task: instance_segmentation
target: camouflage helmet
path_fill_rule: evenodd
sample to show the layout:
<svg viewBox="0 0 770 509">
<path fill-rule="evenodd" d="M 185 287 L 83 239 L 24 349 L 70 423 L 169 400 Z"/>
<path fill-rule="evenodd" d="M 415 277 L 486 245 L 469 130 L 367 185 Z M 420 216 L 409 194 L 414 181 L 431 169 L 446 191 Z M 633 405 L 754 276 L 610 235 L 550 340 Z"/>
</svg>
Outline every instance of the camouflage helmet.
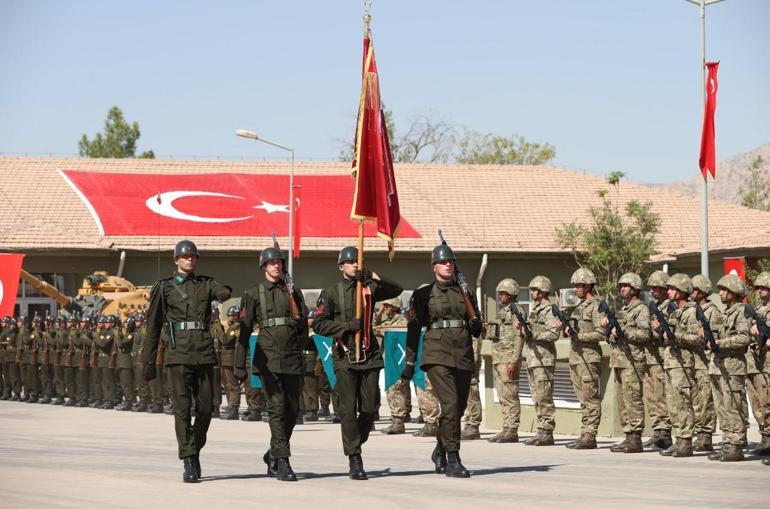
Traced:
<svg viewBox="0 0 770 509">
<path fill-rule="evenodd" d="M 227 311 L 227 316 L 238 316 L 239 312 L 239 311 L 238 307 L 233 305 L 234 306 L 230 306 Z"/>
<path fill-rule="evenodd" d="M 383 306 L 384 305 L 388 305 L 398 309 L 402 309 L 402 303 L 400 298 L 396 297 L 382 301 Z"/>
<path fill-rule="evenodd" d="M 677 273 L 668 278 L 666 285 L 668 287 L 672 287 L 685 293 L 688 294 L 692 293 L 693 287 L 691 280 L 686 274 L 682 273 Z"/>
<path fill-rule="evenodd" d="M 647 287 L 659 287 L 664 288 L 667 286 L 667 282 L 670 276 L 665 272 L 661 270 L 656 270 L 648 277 L 647 282 Z"/>
<path fill-rule="evenodd" d="M 574 272 L 571 277 L 570 283 L 574 285 L 575 284 L 596 284 L 597 280 L 593 272 L 589 269 L 581 267 Z"/>
<path fill-rule="evenodd" d="M 357 262 L 358 258 L 358 248 L 354 246 L 346 246 L 340 250 L 338 257 L 338 265 L 342 264 L 345 262 Z"/>
<path fill-rule="evenodd" d="M 174 251 L 174 258 L 184 255 L 191 255 L 200 256 L 196 245 L 192 241 L 186 240 L 182 240 L 176 244 Z"/>
<path fill-rule="evenodd" d="M 764 287 L 770 289 L 770 272 L 764 271 L 757 275 L 758 276 L 754 279 L 753 286 L 756 287 Z"/>
<path fill-rule="evenodd" d="M 618 281 L 618 285 L 622 285 L 625 284 L 638 291 L 642 289 L 642 282 L 641 278 L 637 273 L 631 272 L 627 272 L 620 277 Z"/>
<path fill-rule="evenodd" d="M 496 288 L 496 292 L 504 292 L 508 294 L 513 297 L 515 297 L 518 295 L 520 287 L 519 283 L 515 280 L 511 278 L 505 278 L 499 282 Z"/>
<path fill-rule="evenodd" d="M 713 291 L 713 286 L 709 278 L 701 274 L 698 274 L 692 278 L 692 283 L 693 289 L 697 289 L 705 294 L 709 294 Z"/>
<path fill-rule="evenodd" d="M 530 289 L 534 288 L 542 292 L 546 292 L 550 293 L 553 289 L 552 281 L 547 277 L 539 275 L 531 280 L 528 286 Z"/>
<path fill-rule="evenodd" d="M 274 247 L 269 247 L 262 250 L 260 254 L 259 261 L 259 265 L 261 269 L 267 262 L 273 260 L 279 260 L 283 261 L 284 259 L 283 255 L 280 250 Z"/>
<path fill-rule="evenodd" d="M 431 265 L 441 261 L 450 260 L 456 260 L 456 257 L 453 251 L 448 245 L 444 244 L 440 244 L 433 249 L 431 257 Z"/>
<path fill-rule="evenodd" d="M 739 297 L 743 297 L 746 293 L 746 289 L 744 281 L 736 274 L 728 274 L 719 279 L 717 283 L 717 287 L 721 289 L 725 289 L 734 293 Z"/>
</svg>

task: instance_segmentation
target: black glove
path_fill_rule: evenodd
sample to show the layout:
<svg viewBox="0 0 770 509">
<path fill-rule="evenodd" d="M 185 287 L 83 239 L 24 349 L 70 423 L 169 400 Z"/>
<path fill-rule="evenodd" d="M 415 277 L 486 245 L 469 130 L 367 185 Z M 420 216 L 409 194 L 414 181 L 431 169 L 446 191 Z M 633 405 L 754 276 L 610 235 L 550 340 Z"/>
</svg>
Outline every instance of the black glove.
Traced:
<svg viewBox="0 0 770 509">
<path fill-rule="evenodd" d="M 355 332 L 360 330 L 361 328 L 361 319 L 355 318 L 353 319 L 347 323 L 347 331 L 350 332 Z"/>
<path fill-rule="evenodd" d="M 414 365 L 407 364 L 402 372 L 401 377 L 401 378 L 406 380 L 410 380 L 413 378 L 414 374 Z"/>
<path fill-rule="evenodd" d="M 469 329 L 471 333 L 474 337 L 478 337 L 483 329 L 483 324 L 477 316 L 469 321 Z"/>
<path fill-rule="evenodd" d="M 246 378 L 246 373 L 245 369 L 237 367 L 236 366 L 233 370 L 233 374 L 235 378 L 239 381 L 244 381 Z"/>
<path fill-rule="evenodd" d="M 151 363 L 146 363 L 143 368 L 143 376 L 144 380 L 148 382 L 156 378 L 157 374 L 156 365 Z"/>
<path fill-rule="evenodd" d="M 356 270 L 351 280 L 358 282 L 359 281 L 363 283 L 367 282 L 372 280 L 372 272 L 364 267 L 363 271 L 359 270 Z"/>
</svg>

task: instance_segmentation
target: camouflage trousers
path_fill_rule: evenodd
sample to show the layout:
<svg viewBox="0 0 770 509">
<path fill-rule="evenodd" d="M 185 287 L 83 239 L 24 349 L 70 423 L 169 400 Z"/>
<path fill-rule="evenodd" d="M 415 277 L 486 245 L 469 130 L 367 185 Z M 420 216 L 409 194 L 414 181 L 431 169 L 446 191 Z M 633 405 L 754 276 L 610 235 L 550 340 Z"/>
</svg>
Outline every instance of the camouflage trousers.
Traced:
<svg viewBox="0 0 770 509">
<path fill-rule="evenodd" d="M 553 398 L 553 387 L 555 366 L 546 366 L 544 367 L 527 368 L 527 373 L 531 396 L 537 419 L 537 430 L 553 431 L 555 427 L 555 406 Z"/>
<path fill-rule="evenodd" d="M 409 381 L 400 378 L 387 390 L 387 400 L 392 417 L 397 418 L 404 418 L 411 413 L 412 404 L 411 401 L 411 393 Z"/>
<path fill-rule="evenodd" d="M 577 398 L 580 402 L 581 414 L 581 433 L 585 433 L 596 436 L 601 418 L 601 400 L 599 388 L 600 384 L 600 363 L 582 363 L 578 364 L 570 365 L 570 379 Z"/>
<path fill-rule="evenodd" d="M 653 430 L 671 430 L 671 423 L 667 408 L 665 392 L 665 375 L 662 366 L 658 364 L 647 364 L 643 384 L 643 392 L 645 408 L 649 417 L 651 426 Z"/>
<path fill-rule="evenodd" d="M 695 415 L 693 407 L 693 394 L 695 386 L 694 380 L 695 376 L 693 367 L 665 368 L 665 385 L 667 407 L 672 425 L 672 435 L 677 438 L 691 439 L 694 431 Z"/>
<path fill-rule="evenodd" d="M 613 368 L 615 384 L 616 398 L 616 404 L 620 419 L 620 423 L 623 428 L 624 433 L 642 432 L 644 427 L 644 418 L 643 381 L 645 369 L 645 364 L 637 364 L 633 367 L 627 368 Z"/>
<path fill-rule="evenodd" d="M 745 397 L 745 375 L 736 375 L 720 374 L 711 376 L 712 386 L 715 406 L 724 442 L 742 448 L 746 433 L 745 422 L 746 416 L 743 404 Z"/>
<path fill-rule="evenodd" d="M 716 431 L 717 418 L 714 403 L 710 377 L 707 369 L 695 369 L 695 386 L 693 394 L 693 407 L 695 414 L 695 418 L 694 433 L 699 434 L 703 433 L 712 434 Z"/>
<path fill-rule="evenodd" d="M 502 418 L 502 427 L 506 429 L 518 430 L 520 423 L 521 409 L 519 397 L 519 378 L 511 379 L 508 375 L 507 364 L 502 363 L 495 365 L 495 386 L 501 406 Z"/>
<path fill-rule="evenodd" d="M 753 415 L 763 435 L 770 436 L 770 376 L 766 373 L 747 374 L 747 392 Z M 745 413 L 747 420 L 748 418 L 747 411 Z"/>
<path fill-rule="evenodd" d="M 481 340 L 474 338 L 472 343 L 473 347 L 475 366 L 475 371 L 471 380 L 470 389 L 467 400 L 465 411 L 461 419 L 469 425 L 479 426 L 482 420 L 482 407 L 479 384 L 480 380 L 480 373 L 482 362 L 482 358 L 480 352 L 481 346 Z"/>
<path fill-rule="evenodd" d="M 416 394 L 418 401 L 418 405 L 424 421 L 428 424 L 437 424 L 441 413 L 439 401 L 434 392 L 429 378 L 426 375 L 425 380 L 425 389 L 423 390 L 416 386 Z"/>
</svg>

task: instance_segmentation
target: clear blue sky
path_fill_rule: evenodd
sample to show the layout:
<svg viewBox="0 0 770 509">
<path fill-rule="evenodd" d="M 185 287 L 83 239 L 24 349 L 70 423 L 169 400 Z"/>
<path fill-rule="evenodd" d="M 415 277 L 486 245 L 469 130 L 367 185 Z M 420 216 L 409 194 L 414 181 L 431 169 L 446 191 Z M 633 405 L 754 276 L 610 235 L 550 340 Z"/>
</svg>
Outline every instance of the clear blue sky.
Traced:
<svg viewBox="0 0 770 509">
<path fill-rule="evenodd" d="M 0 153 L 76 154 L 79 136 L 100 131 L 109 107 L 119 105 L 129 120 L 141 123 L 140 150 L 152 148 L 159 157 L 284 158 L 280 151 L 233 136 L 236 128 L 249 128 L 279 143 L 296 146 L 298 159 L 327 160 L 337 158 L 341 139 L 351 139 L 359 92 L 363 1 L 135 1 L 130 2 L 3 0 L 0 4 Z M 483 132 L 518 133 L 534 141 L 548 141 L 558 148 L 555 164 L 597 174 L 623 169 L 636 182 L 664 182 L 696 175 L 701 123 L 698 8 L 684 0 L 596 1 L 430 1 L 374 0 L 372 10 L 374 40 L 381 76 L 383 98 L 402 132 L 415 115 L 426 114 Z M 766 0 L 728 0 L 707 8 L 707 59 L 721 59 L 717 131 L 717 156 L 720 160 L 770 142 L 770 2 Z"/>
</svg>

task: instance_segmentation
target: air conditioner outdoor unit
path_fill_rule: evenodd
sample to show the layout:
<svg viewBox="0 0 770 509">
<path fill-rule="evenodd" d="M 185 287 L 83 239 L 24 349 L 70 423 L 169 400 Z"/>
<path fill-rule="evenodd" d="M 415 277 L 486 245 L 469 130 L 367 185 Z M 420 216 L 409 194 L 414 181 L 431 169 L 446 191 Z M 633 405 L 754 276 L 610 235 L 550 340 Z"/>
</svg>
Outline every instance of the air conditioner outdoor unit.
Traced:
<svg viewBox="0 0 770 509">
<path fill-rule="evenodd" d="M 576 295 L 575 288 L 566 288 L 558 290 L 559 300 L 559 306 L 562 308 L 574 308 L 580 303 L 580 299 Z"/>
</svg>

